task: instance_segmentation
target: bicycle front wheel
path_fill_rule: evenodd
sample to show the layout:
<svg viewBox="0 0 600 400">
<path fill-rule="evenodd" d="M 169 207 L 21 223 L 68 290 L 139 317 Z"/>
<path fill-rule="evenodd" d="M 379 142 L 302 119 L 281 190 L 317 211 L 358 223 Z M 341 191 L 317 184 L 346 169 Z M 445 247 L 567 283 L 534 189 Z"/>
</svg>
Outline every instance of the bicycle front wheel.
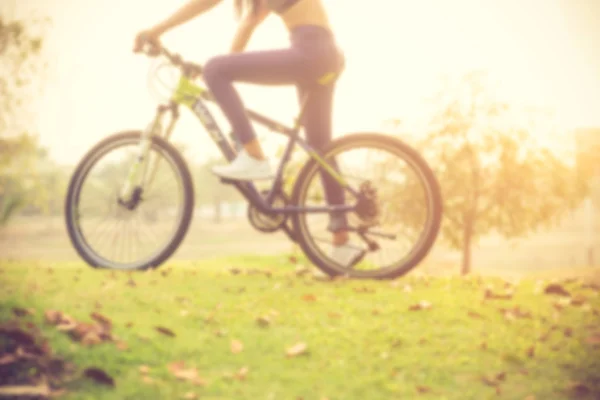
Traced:
<svg viewBox="0 0 600 400">
<path fill-rule="evenodd" d="M 293 221 L 298 241 L 309 260 L 329 276 L 344 275 L 355 278 L 374 279 L 391 279 L 407 273 L 421 262 L 431 249 L 439 232 L 442 213 L 442 201 L 439 184 L 431 169 L 417 151 L 394 137 L 376 133 L 357 133 L 347 135 L 332 142 L 323 152 L 323 159 L 334 168 L 358 196 L 356 197 L 348 191 L 344 193 L 342 202 L 349 206 L 357 205 L 354 211 L 344 211 L 349 239 L 346 245 L 359 255 L 360 261 L 349 265 L 341 265 L 335 257 L 332 231 L 337 230 L 331 224 L 330 213 L 314 212 L 305 212 L 294 214 Z M 292 196 L 292 204 L 308 208 L 321 208 L 336 204 L 329 201 L 335 197 L 340 205 L 341 186 L 337 185 L 338 193 L 334 193 L 329 179 L 329 190 L 325 191 L 325 171 L 317 161 L 310 159 L 297 176 Z"/>
<path fill-rule="evenodd" d="M 77 167 L 70 181 L 65 202 L 65 217 L 69 237 L 78 254 L 92 267 L 126 270 L 140 270 L 158 267 L 174 253 L 187 232 L 193 211 L 194 195 L 192 180 L 188 167 L 178 151 L 170 144 L 158 136 L 152 138 L 147 157 L 147 173 L 144 181 L 133 189 L 133 194 L 127 199 L 122 198 L 123 185 L 139 155 L 141 132 L 134 131 L 116 134 L 100 142 L 85 155 Z"/>
</svg>

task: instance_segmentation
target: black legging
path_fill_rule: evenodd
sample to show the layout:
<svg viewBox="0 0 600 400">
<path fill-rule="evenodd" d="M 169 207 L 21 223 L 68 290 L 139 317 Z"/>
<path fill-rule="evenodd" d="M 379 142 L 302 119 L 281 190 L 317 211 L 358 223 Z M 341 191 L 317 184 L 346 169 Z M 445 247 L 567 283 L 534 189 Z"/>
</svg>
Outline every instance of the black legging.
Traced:
<svg viewBox="0 0 600 400">
<path fill-rule="evenodd" d="M 211 59 L 206 63 L 203 73 L 204 80 L 230 123 L 234 133 L 243 144 L 250 142 L 255 138 L 256 134 L 248 117 L 241 99 L 233 85 L 234 81 L 267 85 L 297 85 L 298 95 L 301 100 L 309 93 L 302 122 L 308 144 L 319 152 L 331 141 L 332 131 L 332 111 L 335 82 L 323 85 L 318 83 L 319 79 L 331 72 L 339 73 L 343 68 L 345 58 L 338 48 L 330 31 L 318 26 L 298 26 L 290 32 L 291 47 L 286 49 L 237 53 L 218 56 Z M 328 203 L 332 205 L 344 204 L 344 193 L 339 184 L 325 173 L 321 175 Z M 339 216 L 331 221 L 330 230 L 334 231 L 345 227 L 345 218 Z"/>
</svg>

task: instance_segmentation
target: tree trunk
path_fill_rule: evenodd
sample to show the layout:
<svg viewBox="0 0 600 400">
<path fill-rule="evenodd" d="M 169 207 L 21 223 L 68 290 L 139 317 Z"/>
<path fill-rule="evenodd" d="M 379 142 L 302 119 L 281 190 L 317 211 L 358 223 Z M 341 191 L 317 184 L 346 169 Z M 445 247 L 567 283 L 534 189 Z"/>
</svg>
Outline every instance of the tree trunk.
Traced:
<svg viewBox="0 0 600 400">
<path fill-rule="evenodd" d="M 221 210 L 222 204 L 221 199 L 219 195 L 216 195 L 214 199 L 215 210 L 214 215 L 214 223 L 220 223 L 222 219 Z"/>
<path fill-rule="evenodd" d="M 461 275 L 468 275 L 471 271 L 471 243 L 472 239 L 473 223 L 468 220 L 464 227 L 463 236 L 462 260 Z"/>
</svg>

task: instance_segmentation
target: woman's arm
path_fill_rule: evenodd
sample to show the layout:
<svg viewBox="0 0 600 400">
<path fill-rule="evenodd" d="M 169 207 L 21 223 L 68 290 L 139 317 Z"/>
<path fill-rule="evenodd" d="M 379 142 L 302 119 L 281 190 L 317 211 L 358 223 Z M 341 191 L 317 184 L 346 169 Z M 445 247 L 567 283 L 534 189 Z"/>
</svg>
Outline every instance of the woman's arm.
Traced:
<svg viewBox="0 0 600 400">
<path fill-rule="evenodd" d="M 167 31 L 192 19 L 219 4 L 223 0 L 191 0 L 176 11 L 169 17 L 152 28 L 152 31 L 158 35 L 161 35 Z"/>
<path fill-rule="evenodd" d="M 242 52 L 246 48 L 247 44 L 253 33 L 257 25 L 243 21 L 239 24 L 234 36 L 233 41 L 231 47 L 231 53 L 235 53 Z"/>
<path fill-rule="evenodd" d="M 250 12 L 241 20 L 236 31 L 231 47 L 231 52 L 235 53 L 243 51 L 257 26 L 261 24 L 266 18 L 270 14 L 270 10 L 266 7 L 261 6 L 257 9 Z"/>
</svg>

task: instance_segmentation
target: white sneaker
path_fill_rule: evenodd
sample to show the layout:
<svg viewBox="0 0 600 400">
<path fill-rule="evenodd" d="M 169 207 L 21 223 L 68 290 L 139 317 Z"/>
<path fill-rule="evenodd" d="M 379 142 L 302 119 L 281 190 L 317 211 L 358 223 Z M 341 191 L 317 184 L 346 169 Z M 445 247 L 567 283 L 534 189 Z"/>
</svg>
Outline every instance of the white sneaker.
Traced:
<svg viewBox="0 0 600 400">
<path fill-rule="evenodd" d="M 352 245 L 350 242 L 345 243 L 345 244 L 337 246 L 334 245 L 330 254 L 330 256 L 335 262 L 344 267 L 352 267 L 357 263 L 364 257 L 365 251 L 362 249 Z"/>
<path fill-rule="evenodd" d="M 259 160 L 249 155 L 245 149 L 242 149 L 234 160 L 230 164 L 217 166 L 212 167 L 213 173 L 221 177 L 233 180 L 250 181 L 255 180 L 270 179 L 274 178 L 274 174 L 273 174 L 268 160 Z"/>
</svg>

